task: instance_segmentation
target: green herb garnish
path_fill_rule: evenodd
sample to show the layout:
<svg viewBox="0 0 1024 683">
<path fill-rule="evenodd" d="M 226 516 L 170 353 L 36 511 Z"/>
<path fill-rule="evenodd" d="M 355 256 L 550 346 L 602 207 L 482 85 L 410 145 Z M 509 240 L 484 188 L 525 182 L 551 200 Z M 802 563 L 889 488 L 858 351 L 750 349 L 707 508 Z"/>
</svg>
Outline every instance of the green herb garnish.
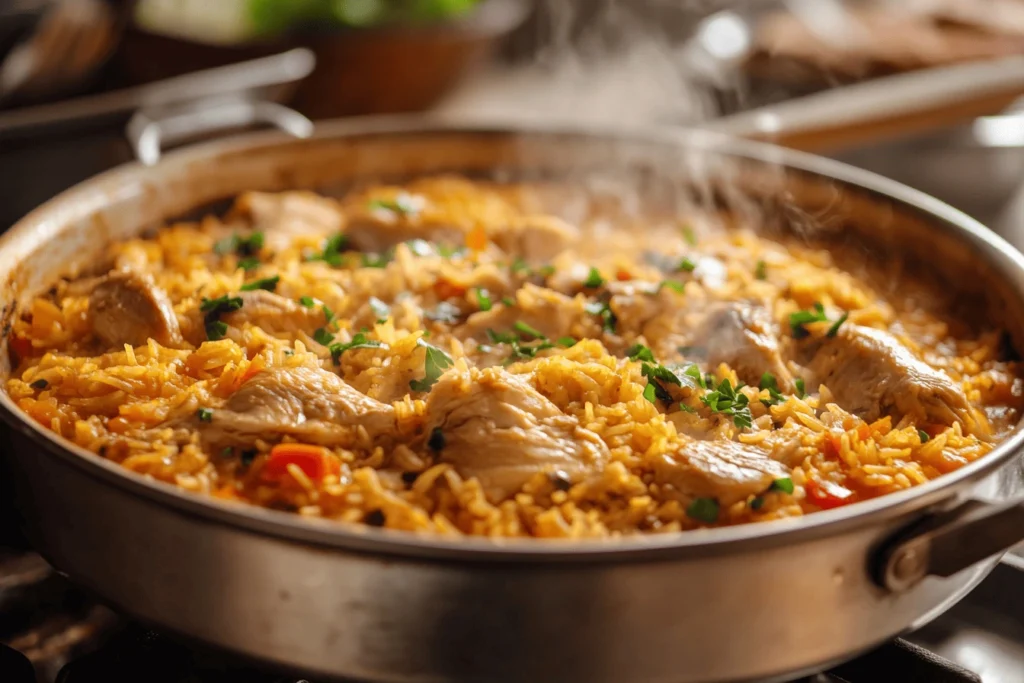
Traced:
<svg viewBox="0 0 1024 683">
<path fill-rule="evenodd" d="M 755 274 L 755 278 L 759 280 L 766 280 L 767 276 L 766 267 L 766 263 L 762 260 L 758 260 L 756 265 Z"/>
<path fill-rule="evenodd" d="M 203 298 L 201 302 L 200 311 L 209 315 L 207 316 L 233 312 L 241 309 L 243 305 L 243 301 L 241 297 L 225 295 L 214 299 Z"/>
<path fill-rule="evenodd" d="M 805 389 L 805 381 L 801 378 L 797 378 L 794 380 L 794 384 L 797 391 L 797 396 L 802 399 L 807 396 Z"/>
<path fill-rule="evenodd" d="M 588 275 L 583 283 L 584 287 L 591 288 L 597 288 L 602 286 L 606 283 L 605 279 L 601 276 L 600 271 L 595 267 L 591 267 Z"/>
<path fill-rule="evenodd" d="M 696 498 L 688 507 L 686 512 L 690 518 L 707 523 L 715 523 L 719 515 L 719 503 L 714 498 Z"/>
<path fill-rule="evenodd" d="M 572 337 L 560 337 L 556 342 L 557 345 L 564 348 L 570 348 L 576 345 L 579 341 Z"/>
<path fill-rule="evenodd" d="M 794 491 L 794 485 L 792 479 L 787 477 L 774 480 L 768 491 L 777 491 L 788 494 L 792 494 Z"/>
<path fill-rule="evenodd" d="M 764 390 L 768 390 L 769 394 L 769 399 L 761 399 L 761 403 L 768 407 L 784 402 L 785 398 L 782 394 L 778 386 L 775 376 L 769 372 L 765 372 L 762 377 L 759 384 L 759 389 Z"/>
<path fill-rule="evenodd" d="M 211 341 L 217 341 L 223 339 L 228 330 L 228 325 L 222 321 L 216 320 L 210 320 L 205 323 L 205 330 L 207 335 L 207 339 Z"/>
<path fill-rule="evenodd" d="M 316 342 L 324 346 L 330 346 L 334 341 L 334 335 L 325 328 L 322 327 L 315 330 L 313 337 Z"/>
<path fill-rule="evenodd" d="M 421 206 L 419 201 L 411 195 L 401 193 L 393 199 L 374 199 L 369 201 L 367 206 L 371 210 L 383 210 L 402 215 L 411 215 L 419 212 Z"/>
<path fill-rule="evenodd" d="M 274 276 L 266 278 L 258 279 L 242 285 L 241 287 L 241 291 L 253 291 L 258 290 L 275 291 L 280 281 L 280 276 Z"/>
<path fill-rule="evenodd" d="M 678 265 L 676 270 L 683 272 L 693 272 L 696 268 L 696 264 L 689 257 L 684 257 Z"/>
<path fill-rule="evenodd" d="M 197 415 L 200 421 L 208 423 L 212 421 L 213 413 L 212 409 L 204 408 L 198 408 Z"/>
<path fill-rule="evenodd" d="M 308 308 L 312 308 L 315 306 L 315 302 L 313 298 L 308 296 L 304 296 L 299 298 L 299 303 L 304 307 Z"/>
<path fill-rule="evenodd" d="M 680 294 L 684 292 L 684 284 L 680 282 L 673 280 L 662 280 L 658 286 L 658 291 L 664 288 L 668 288 Z"/>
<path fill-rule="evenodd" d="M 338 365 L 342 355 L 347 351 L 362 348 L 371 348 L 386 349 L 389 347 L 381 341 L 369 339 L 364 333 L 360 332 L 355 334 L 350 342 L 344 343 L 331 344 L 329 348 L 333 362 Z"/>
<path fill-rule="evenodd" d="M 546 336 L 542 332 L 522 321 L 516 321 L 513 326 L 514 329 L 522 335 L 526 335 L 534 339 L 546 339 Z"/>
<path fill-rule="evenodd" d="M 530 270 L 529 266 L 523 258 L 517 257 L 512 263 L 510 267 L 511 272 L 515 274 L 523 272 L 527 272 Z"/>
<path fill-rule="evenodd" d="M 930 439 L 930 437 L 927 433 L 920 429 L 917 429 L 917 431 L 921 444 L 927 443 Z"/>
<path fill-rule="evenodd" d="M 325 240 L 321 253 L 313 258 L 313 260 L 322 260 L 332 266 L 337 267 L 342 265 L 342 253 L 348 243 L 348 236 L 342 233 L 338 233 Z"/>
<path fill-rule="evenodd" d="M 800 339 L 805 337 L 809 334 L 804 326 L 807 324 L 817 322 L 826 322 L 828 319 L 825 313 L 823 305 L 819 302 L 815 302 L 812 310 L 800 310 L 789 315 L 789 323 L 794 337 Z"/>
<path fill-rule="evenodd" d="M 846 322 L 849 316 L 849 312 L 844 312 L 843 314 L 829 329 L 826 336 L 830 338 L 834 338 L 837 334 L 842 324 Z"/>
<path fill-rule="evenodd" d="M 241 259 L 238 263 L 238 267 L 242 268 L 245 271 L 249 271 L 254 269 L 259 266 L 260 262 L 258 258 L 254 257 L 248 257 Z"/>
<path fill-rule="evenodd" d="M 602 322 L 602 327 L 605 331 L 614 333 L 617 322 L 617 317 L 611 309 L 608 300 L 599 300 L 585 304 L 585 311 L 600 318 Z"/>
<path fill-rule="evenodd" d="M 425 375 L 423 379 L 410 381 L 410 386 L 414 391 L 427 392 L 437 382 L 444 370 L 453 366 L 454 362 L 450 356 L 440 349 L 426 342 L 422 338 L 417 340 L 417 344 L 426 350 L 425 367 Z"/>
<path fill-rule="evenodd" d="M 626 354 L 629 359 L 635 361 L 639 360 L 643 361 L 647 361 L 651 363 L 655 363 L 655 359 L 651 349 L 641 344 L 635 344 L 626 350 Z"/>
<path fill-rule="evenodd" d="M 324 305 L 322 307 L 322 311 L 324 315 L 326 324 L 331 324 L 335 319 L 335 314 L 328 306 Z"/>
<path fill-rule="evenodd" d="M 263 247 L 264 243 L 264 236 L 262 232 L 255 232 L 246 237 L 236 234 L 215 243 L 214 250 L 218 255 L 225 255 L 234 252 L 241 256 L 251 257 L 258 253 Z"/>
<path fill-rule="evenodd" d="M 476 299 L 477 305 L 480 311 L 491 311 L 493 304 L 489 292 L 483 288 L 478 288 L 473 291 Z"/>
<path fill-rule="evenodd" d="M 646 400 L 653 404 L 656 404 L 657 394 L 656 385 L 650 381 L 645 387 L 643 391 L 643 395 Z"/>
<path fill-rule="evenodd" d="M 718 386 L 701 397 L 701 401 L 714 412 L 731 416 L 736 427 L 741 429 L 751 427 L 753 422 L 749 407 L 749 400 L 746 395 L 739 391 L 743 387 L 742 383 L 734 389 L 727 378 L 721 382 Z"/>
<path fill-rule="evenodd" d="M 501 299 L 501 303 L 506 306 L 511 307 L 515 307 L 516 303 L 514 299 L 506 296 Z"/>
<path fill-rule="evenodd" d="M 682 230 L 683 237 L 686 242 L 692 246 L 695 246 L 697 243 L 697 239 L 696 234 L 692 227 L 688 226 L 684 226 Z"/>
</svg>

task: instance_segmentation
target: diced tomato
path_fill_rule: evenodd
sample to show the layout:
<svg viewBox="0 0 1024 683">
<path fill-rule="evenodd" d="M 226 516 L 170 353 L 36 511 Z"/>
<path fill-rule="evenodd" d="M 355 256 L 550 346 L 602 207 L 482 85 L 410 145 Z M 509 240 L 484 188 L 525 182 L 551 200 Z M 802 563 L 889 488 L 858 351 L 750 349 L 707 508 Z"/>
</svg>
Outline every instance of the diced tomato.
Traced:
<svg viewBox="0 0 1024 683">
<path fill-rule="evenodd" d="M 805 488 L 809 500 L 822 509 L 831 509 L 852 503 L 856 500 L 853 491 L 832 482 L 812 479 L 806 483 Z"/>
<path fill-rule="evenodd" d="M 300 468 L 311 481 L 320 482 L 327 474 L 340 474 L 340 462 L 324 447 L 306 444 L 289 443 L 274 445 L 260 476 L 269 481 L 279 481 L 288 474 L 288 465 L 293 464 Z"/>
<path fill-rule="evenodd" d="M 473 251 L 482 251 L 487 248 L 488 240 L 487 233 L 485 229 L 482 225 L 479 225 L 471 229 L 466 238 L 466 246 Z"/>
<path fill-rule="evenodd" d="M 440 300 L 444 300 L 461 297 L 465 295 L 467 288 L 463 286 L 452 283 L 444 279 L 439 279 L 434 286 L 434 291 Z"/>
<path fill-rule="evenodd" d="M 823 450 L 827 459 L 833 460 L 838 459 L 841 451 L 841 435 L 837 434 L 828 434 L 826 437 Z"/>
<path fill-rule="evenodd" d="M 616 276 L 617 280 L 622 281 L 629 281 L 633 279 L 632 274 L 625 270 L 621 269 L 617 271 Z"/>
<path fill-rule="evenodd" d="M 11 336 L 9 346 L 10 351 L 16 355 L 15 361 L 20 362 L 32 355 L 33 349 L 30 339 L 17 336 Z"/>
</svg>

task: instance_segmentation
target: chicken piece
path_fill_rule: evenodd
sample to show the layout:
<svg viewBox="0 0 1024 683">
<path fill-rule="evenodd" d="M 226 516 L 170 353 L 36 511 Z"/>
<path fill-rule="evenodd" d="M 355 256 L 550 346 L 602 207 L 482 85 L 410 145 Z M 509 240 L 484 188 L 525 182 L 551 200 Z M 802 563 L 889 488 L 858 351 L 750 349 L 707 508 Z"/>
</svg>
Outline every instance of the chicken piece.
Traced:
<svg viewBox="0 0 1024 683">
<path fill-rule="evenodd" d="M 828 387 L 843 408 L 870 422 L 888 414 L 898 420 L 908 415 L 917 423 L 928 422 L 946 424 L 961 422 L 966 428 L 976 424 L 964 392 L 950 377 L 920 360 L 889 333 L 876 329 L 848 324 L 841 327 L 833 338 L 824 335 L 806 340 L 802 351 L 810 356 L 809 369 L 813 374 L 815 381 Z"/>
<path fill-rule="evenodd" d="M 776 379 L 781 392 L 793 391 L 793 380 L 780 355 L 776 327 L 767 308 L 748 302 L 731 302 L 717 305 L 710 309 L 703 321 L 695 331 L 689 341 L 689 346 L 698 346 L 707 350 L 707 360 L 712 368 L 720 363 L 728 364 L 743 382 L 754 386 L 758 385 L 764 373 L 771 373 Z"/>
<path fill-rule="evenodd" d="M 371 441 L 395 432 L 396 420 L 393 407 L 374 400 L 358 392 L 333 373 L 319 368 L 297 367 L 293 368 L 274 368 L 255 375 L 233 394 L 223 407 L 212 411 L 210 422 L 199 424 L 205 439 L 216 446 L 250 446 L 258 439 L 269 441 L 277 437 L 289 436 L 303 442 L 327 446 L 351 447 L 363 442 L 359 429 L 364 429 Z"/>
<path fill-rule="evenodd" d="M 249 323 L 271 334 L 282 333 L 289 333 L 299 330 L 310 331 L 325 324 L 324 314 L 320 308 L 306 308 L 294 301 L 266 290 L 241 291 L 238 295 L 244 303 L 241 308 L 222 317 L 223 321 L 236 328 Z"/>
<path fill-rule="evenodd" d="M 484 370 L 452 371 L 445 373 L 431 391 L 426 404 L 428 434 L 438 433 L 443 444 L 439 451 L 440 461 L 451 463 L 462 476 L 477 478 L 491 502 L 497 503 L 514 495 L 537 472 L 561 473 L 574 481 L 602 468 L 609 455 L 607 447 L 596 434 L 580 426 L 576 418 L 564 414 L 551 402 L 533 388 L 524 376 L 514 375 L 500 368 L 489 368 Z"/>
<path fill-rule="evenodd" d="M 595 317 L 586 311 L 586 300 L 581 297 L 571 298 L 548 289 L 527 283 L 516 292 L 516 305 L 512 307 L 497 303 L 490 311 L 475 313 L 462 325 L 454 330 L 454 335 L 460 339 L 471 338 L 481 341 L 488 338 L 487 331 L 492 330 L 501 333 L 512 331 L 517 322 L 525 323 L 542 333 L 552 341 L 568 335 L 578 339 L 600 336 L 601 328 Z"/>
<path fill-rule="evenodd" d="M 554 216 L 537 215 L 525 217 L 497 230 L 492 237 L 492 241 L 509 255 L 519 257 L 533 265 L 547 263 L 571 245 L 579 236 L 579 230 L 574 226 Z"/>
<path fill-rule="evenodd" d="M 654 463 L 655 480 L 662 484 L 670 484 L 681 492 L 697 497 L 715 498 L 723 507 L 765 492 L 775 480 L 789 476 L 789 469 L 758 448 L 727 440 L 703 441 L 694 440 L 681 445 L 677 451 L 660 456 Z"/>
<path fill-rule="evenodd" d="M 288 247 L 296 237 L 312 235 L 327 236 L 343 230 L 344 216 L 338 203 L 331 199 L 310 192 L 294 191 L 278 193 L 247 192 L 239 197 L 232 210 L 232 216 L 246 219 L 254 230 L 264 234 L 264 242 L 272 251 L 279 251 Z"/>
<path fill-rule="evenodd" d="M 133 270 L 115 270 L 100 280 L 92 290 L 90 296 L 89 311 L 93 332 L 107 347 L 120 347 L 126 344 L 137 346 L 147 343 L 151 337 L 164 346 L 176 346 L 182 342 L 179 324 L 171 302 L 166 293 L 154 283 L 152 277 Z"/>
</svg>

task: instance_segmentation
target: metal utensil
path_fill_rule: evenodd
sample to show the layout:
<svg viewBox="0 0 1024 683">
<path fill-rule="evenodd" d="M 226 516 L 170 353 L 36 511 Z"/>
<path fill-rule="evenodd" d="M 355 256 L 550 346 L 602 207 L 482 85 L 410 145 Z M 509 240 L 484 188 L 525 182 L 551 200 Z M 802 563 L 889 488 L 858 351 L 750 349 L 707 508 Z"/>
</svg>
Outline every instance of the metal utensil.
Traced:
<svg viewBox="0 0 1024 683">
<path fill-rule="evenodd" d="M 994 563 L 979 557 L 1011 547 L 1024 533 L 1024 506 L 979 505 L 970 498 L 1004 500 L 1023 493 L 1017 457 L 1024 443 L 1019 430 L 982 459 L 916 488 L 803 518 L 670 535 L 623 538 L 599 543 L 547 543 L 530 539 L 439 538 L 305 520 L 284 513 L 200 497 L 127 472 L 64 441 L 23 416 L 6 395 L 0 395 L 0 415 L 11 427 L 16 499 L 34 544 L 56 566 L 126 611 L 179 632 L 270 662 L 329 675 L 380 681 L 633 681 L 654 683 L 789 678 L 848 657 L 930 619 L 968 592 Z M 538 127 L 427 123 L 417 118 L 326 123 L 306 142 L 265 133 L 179 150 L 151 167 L 128 165 L 87 182 L 37 210 L 0 239 L 0 296 L 7 321 L 59 275 L 97 258 L 104 243 L 243 191 L 335 187 L 366 179 L 447 172 L 570 179 L 617 178 L 644 197 L 662 190 L 683 201 L 698 169 L 708 184 L 696 188 L 780 216 L 784 206 L 831 219 L 818 226 L 941 265 L 944 273 L 979 310 L 990 310 L 1024 347 L 1024 257 L 974 221 L 933 199 L 866 172 L 782 149 L 698 132 L 656 131 L 620 133 Z M 947 533 L 987 540 L 962 555 Z"/>
</svg>

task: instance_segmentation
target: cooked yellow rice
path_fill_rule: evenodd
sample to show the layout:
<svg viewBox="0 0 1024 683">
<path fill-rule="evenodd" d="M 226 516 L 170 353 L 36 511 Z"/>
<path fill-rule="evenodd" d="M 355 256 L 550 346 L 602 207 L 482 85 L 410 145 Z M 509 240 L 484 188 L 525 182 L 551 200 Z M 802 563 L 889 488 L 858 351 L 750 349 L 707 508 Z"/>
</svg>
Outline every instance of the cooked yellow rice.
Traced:
<svg viewBox="0 0 1024 683">
<path fill-rule="evenodd" d="M 423 317 L 446 298 L 464 310 L 480 305 L 474 284 L 485 283 L 495 303 L 507 296 L 528 311 L 535 290 L 525 287 L 512 257 L 489 241 L 481 250 L 420 255 L 409 244 L 400 244 L 384 268 L 308 259 L 324 248 L 323 232 L 305 231 L 302 211 L 292 214 L 293 234 L 285 241 L 266 239 L 256 269 L 242 270 L 238 253 L 216 254 L 217 240 L 253 229 L 252 195 L 226 217 L 169 225 L 152 236 L 110 246 L 108 265 L 128 262 L 150 273 L 171 300 L 185 341 L 176 349 L 156 343 L 103 349 L 91 331 L 88 290 L 67 279 L 31 303 L 10 332 L 20 363 L 5 389 L 30 417 L 67 440 L 117 462 L 138 475 L 155 478 L 196 493 L 346 522 L 383 524 L 390 528 L 451 534 L 575 538 L 686 530 L 709 525 L 687 513 L 693 498 L 655 480 L 652 462 L 688 434 L 762 447 L 791 470 L 792 493 L 776 489 L 721 508 L 716 525 L 795 517 L 821 508 L 807 493 L 808 482 L 829 482 L 851 491 L 853 502 L 916 486 L 983 456 L 1017 420 L 1021 397 L 1018 364 L 1001 358 L 1001 331 L 970 329 L 944 310 L 945 300 L 920 283 L 892 293 L 870 268 L 841 270 L 834 252 L 704 220 L 691 224 L 675 217 L 650 218 L 641 228 L 621 216 L 575 215 L 584 239 L 552 261 L 554 279 L 594 265 L 604 279 L 658 283 L 667 277 L 639 256 L 648 251 L 690 255 L 720 264 L 721 272 L 672 274 L 685 288 L 670 295 L 695 303 L 709 299 L 766 299 L 783 330 L 790 314 L 820 302 L 832 320 L 845 311 L 851 324 L 890 330 L 912 351 L 959 384 L 976 410 L 978 430 L 971 434 L 960 424 L 921 424 L 884 417 L 870 424 L 836 404 L 828 387 L 807 387 L 808 396 L 790 394 L 768 407 L 769 391 L 744 386 L 754 424 L 748 429 L 692 400 L 692 413 L 646 399 L 642 363 L 624 359 L 626 346 L 650 342 L 635 329 L 591 333 L 570 348 L 556 346 L 506 366 L 608 445 L 608 464 L 567 488 L 539 470 L 513 498 L 492 502 L 476 479 L 465 478 L 422 446 L 426 394 L 409 390 L 408 379 L 424 377 L 423 336 L 452 357 L 458 370 L 502 361 L 486 339 L 456 338 L 450 325 Z M 284 479 L 272 482 L 261 476 L 270 448 L 282 439 L 269 432 L 250 463 L 208 448 L 195 428 L 183 436 L 175 427 L 204 408 L 216 411 L 243 382 L 265 368 L 329 368 L 358 391 L 396 407 L 398 431 L 420 437 L 388 448 L 332 449 L 341 471 L 315 481 L 293 465 Z M 276 293 L 295 301 L 308 296 L 337 315 L 336 340 L 347 341 L 362 328 L 385 347 L 348 350 L 339 367 L 307 327 L 271 333 L 251 323 L 229 327 L 223 340 L 207 341 L 201 301 L 239 292 L 244 282 L 279 275 Z M 457 224 L 474 240 L 523 215 L 536 212 L 548 195 L 528 188 L 502 189 L 453 178 L 420 180 L 401 189 L 425 204 L 419 209 L 428 219 Z M 372 201 L 394 201 L 400 188 L 375 187 L 339 200 L 315 200 L 343 226 Z M 371 295 L 392 305 L 390 313 L 379 318 L 365 306 Z M 737 385 L 735 370 L 723 364 L 706 370 Z M 983 434 L 988 422 L 996 439 Z"/>
</svg>

